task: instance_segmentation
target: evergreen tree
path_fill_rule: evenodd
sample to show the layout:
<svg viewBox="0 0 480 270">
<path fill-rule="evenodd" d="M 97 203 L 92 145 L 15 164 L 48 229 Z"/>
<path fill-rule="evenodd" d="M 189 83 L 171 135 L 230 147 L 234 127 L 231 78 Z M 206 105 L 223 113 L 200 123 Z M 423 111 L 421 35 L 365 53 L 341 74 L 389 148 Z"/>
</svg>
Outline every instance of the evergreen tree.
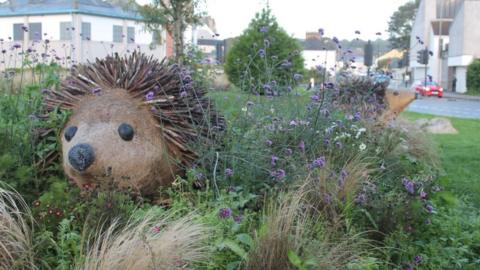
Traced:
<svg viewBox="0 0 480 270">
<path fill-rule="evenodd" d="M 226 58 L 225 70 L 231 82 L 235 85 L 243 90 L 261 94 L 275 94 L 292 88 L 294 83 L 300 79 L 303 72 L 303 59 L 301 55 L 302 48 L 295 38 L 288 35 L 278 24 L 270 9 L 266 8 L 256 15 L 242 35 L 235 41 Z"/>
</svg>

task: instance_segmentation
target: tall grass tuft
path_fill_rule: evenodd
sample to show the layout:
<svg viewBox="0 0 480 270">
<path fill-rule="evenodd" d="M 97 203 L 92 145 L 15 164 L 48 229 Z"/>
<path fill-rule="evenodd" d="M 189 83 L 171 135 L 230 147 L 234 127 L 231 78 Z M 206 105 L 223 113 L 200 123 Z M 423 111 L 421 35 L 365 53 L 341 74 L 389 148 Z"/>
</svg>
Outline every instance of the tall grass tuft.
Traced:
<svg viewBox="0 0 480 270">
<path fill-rule="evenodd" d="M 372 259 L 368 256 L 374 246 L 361 234 L 351 235 L 346 231 L 336 232 L 330 228 L 326 222 L 323 209 L 318 209 L 319 205 L 313 202 L 312 194 L 319 195 L 318 190 L 313 188 L 312 178 L 306 180 L 296 191 L 288 193 L 281 198 L 279 202 L 273 203 L 266 207 L 264 220 L 255 242 L 255 247 L 249 255 L 245 264 L 245 270 L 263 269 L 267 270 L 280 269 L 349 269 L 353 267 L 361 267 L 356 269 L 364 269 L 364 259 Z M 355 169 L 361 170 L 363 163 L 355 163 Z M 347 190 L 341 190 L 338 195 L 342 194 Z M 350 185 L 354 183 L 352 178 Z M 359 175 L 352 175 L 353 178 Z"/>
<path fill-rule="evenodd" d="M 0 269 L 3 270 L 26 269 L 36 269 L 34 257 L 34 250 L 32 240 L 33 218 L 27 205 L 20 194 L 6 190 L 0 187 Z"/>
<path fill-rule="evenodd" d="M 292 194 L 288 194 L 277 203 L 273 202 L 266 207 L 265 214 L 265 219 L 256 241 L 255 248 L 248 258 L 245 267 L 246 270 L 262 269 L 293 269 L 292 265 L 289 263 L 288 252 L 299 252 L 302 245 L 306 238 L 305 235 L 309 227 L 310 220 L 306 213 L 302 211 L 302 204 L 303 198 L 298 191 Z"/>
<path fill-rule="evenodd" d="M 205 241 L 209 236 L 209 229 L 203 225 L 195 223 L 192 214 L 174 221 L 169 215 L 158 217 L 149 211 L 141 221 L 131 221 L 121 229 L 117 221 L 109 226 L 103 233 L 96 236 L 93 244 L 88 247 L 84 261 L 76 266 L 76 270 L 103 270 L 166 269 L 191 269 L 193 264 L 202 264 L 208 257 Z"/>
</svg>

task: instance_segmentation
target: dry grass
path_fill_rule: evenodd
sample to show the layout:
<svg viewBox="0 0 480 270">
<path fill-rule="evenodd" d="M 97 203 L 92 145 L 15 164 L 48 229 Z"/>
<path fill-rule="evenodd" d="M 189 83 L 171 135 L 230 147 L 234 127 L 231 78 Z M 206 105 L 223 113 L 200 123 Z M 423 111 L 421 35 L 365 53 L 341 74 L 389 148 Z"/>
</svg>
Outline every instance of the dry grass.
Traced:
<svg viewBox="0 0 480 270">
<path fill-rule="evenodd" d="M 245 269 L 247 270 L 266 269 L 264 270 L 273 269 L 295 269 L 290 265 L 288 257 L 288 252 L 293 251 L 297 253 L 305 240 L 305 232 L 307 234 L 309 218 L 302 208 L 303 196 L 298 192 L 295 193 L 286 195 L 279 203 L 273 203 L 267 206 L 266 215 L 266 219 L 264 224 L 262 230 L 256 240 L 256 247 L 247 260 Z"/>
<path fill-rule="evenodd" d="M 438 153 L 437 148 L 432 139 L 432 136 L 423 131 L 417 126 L 411 123 L 410 122 L 405 133 L 405 143 L 406 147 L 405 150 L 407 150 L 409 154 L 416 158 L 425 162 L 437 169 L 441 168 L 440 158 Z"/>
<path fill-rule="evenodd" d="M 254 270 L 258 269 L 273 270 L 281 269 L 283 270 L 296 269 L 289 260 L 288 253 L 293 252 L 305 260 L 309 259 L 314 261 L 316 266 L 311 269 L 348 269 L 348 263 L 358 262 L 372 250 L 373 245 L 360 234 L 349 236 L 342 231 L 336 233 L 335 225 L 329 229 L 325 222 L 325 213 L 315 201 L 316 196 L 322 196 L 323 191 L 315 185 L 318 179 L 308 178 L 297 190 L 284 196 L 279 202 L 270 204 L 266 209 L 264 224 L 256 238 L 254 250 L 250 253 L 245 264 L 245 270 Z M 345 166 L 353 173 L 347 178 L 345 187 L 337 190 L 337 195 L 341 196 L 356 189 L 359 179 L 365 177 L 363 172 L 367 171 L 365 163 L 353 161 Z"/>
<path fill-rule="evenodd" d="M 194 223 L 192 214 L 173 222 L 170 216 L 159 217 L 150 212 L 139 222 L 131 222 L 121 229 L 116 222 L 107 228 L 103 234 L 96 236 L 86 255 L 84 262 L 76 266 L 76 270 L 135 270 L 152 269 L 159 270 L 182 269 L 191 269 L 192 265 L 204 262 L 208 257 L 205 242 L 209 235 L 209 230 L 203 225 Z"/>
<path fill-rule="evenodd" d="M 38 269 L 35 265 L 32 238 L 33 219 L 27 205 L 21 196 L 16 193 L 8 191 L 0 187 L 0 270 L 27 269 Z"/>
<path fill-rule="evenodd" d="M 370 181 L 371 170 L 368 162 L 360 158 L 356 157 L 346 163 L 342 170 L 346 173 L 343 177 L 340 175 L 331 176 L 327 163 L 327 168 L 321 170 L 317 173 L 308 176 L 301 185 L 300 190 L 303 190 L 305 199 L 310 206 L 317 211 L 322 213 L 323 217 L 333 225 L 343 222 L 343 212 L 345 208 L 355 200 L 354 196 L 362 185 Z"/>
</svg>

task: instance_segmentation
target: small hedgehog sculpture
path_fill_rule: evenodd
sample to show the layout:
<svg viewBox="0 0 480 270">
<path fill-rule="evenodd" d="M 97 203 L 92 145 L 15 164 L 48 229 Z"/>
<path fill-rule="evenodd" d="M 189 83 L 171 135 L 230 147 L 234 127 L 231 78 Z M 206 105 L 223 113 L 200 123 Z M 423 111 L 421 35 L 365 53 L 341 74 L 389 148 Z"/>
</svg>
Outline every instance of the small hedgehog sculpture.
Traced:
<svg viewBox="0 0 480 270">
<path fill-rule="evenodd" d="M 112 181 L 119 188 L 130 188 L 142 194 L 151 194 L 160 186 L 169 185 L 178 174 L 195 162 L 197 155 L 191 147 L 194 143 L 213 144 L 217 135 L 223 128 L 224 121 L 215 111 L 209 99 L 205 97 L 205 92 L 196 88 L 190 73 L 185 69 L 177 65 L 169 65 L 137 52 L 127 57 L 109 56 L 101 60 L 74 68 L 70 76 L 61 83 L 60 90 L 47 90 L 44 97 L 44 105 L 47 113 L 56 110 L 71 110 L 72 114 L 61 133 L 61 148 L 64 171 L 79 187 L 98 186 Z"/>
</svg>

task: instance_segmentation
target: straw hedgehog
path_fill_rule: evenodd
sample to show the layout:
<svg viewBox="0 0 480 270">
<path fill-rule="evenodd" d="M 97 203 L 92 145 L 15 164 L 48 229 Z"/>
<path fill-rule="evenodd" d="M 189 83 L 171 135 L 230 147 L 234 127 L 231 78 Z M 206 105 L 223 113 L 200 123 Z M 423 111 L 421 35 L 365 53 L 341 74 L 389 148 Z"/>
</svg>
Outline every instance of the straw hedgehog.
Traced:
<svg viewBox="0 0 480 270">
<path fill-rule="evenodd" d="M 70 76 L 62 82 L 60 90 L 50 90 L 45 93 L 44 104 L 49 113 L 57 108 L 73 112 L 61 133 L 61 141 L 64 172 L 80 187 L 87 185 L 100 186 L 112 181 L 120 188 L 131 188 L 143 194 L 154 193 L 157 187 L 170 184 L 177 174 L 181 174 L 184 168 L 191 166 L 197 157 L 191 147 L 192 143 L 213 143 L 216 135 L 223 125 L 223 120 L 216 112 L 203 90 L 195 89 L 193 80 L 188 72 L 177 65 L 170 66 L 136 52 L 128 57 L 110 56 L 101 60 L 74 68 Z"/>
</svg>

